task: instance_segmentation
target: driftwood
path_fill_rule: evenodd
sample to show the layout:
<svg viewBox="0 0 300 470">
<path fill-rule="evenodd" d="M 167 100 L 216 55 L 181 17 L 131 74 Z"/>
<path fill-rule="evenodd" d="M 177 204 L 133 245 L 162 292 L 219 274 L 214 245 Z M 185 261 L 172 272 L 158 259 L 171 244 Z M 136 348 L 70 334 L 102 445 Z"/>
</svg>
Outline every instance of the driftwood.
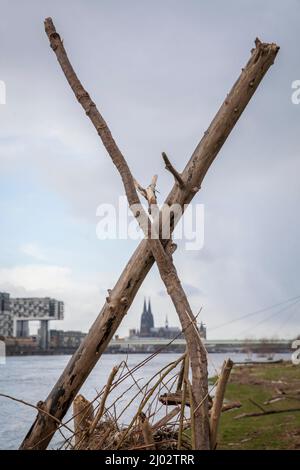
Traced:
<svg viewBox="0 0 300 470">
<path fill-rule="evenodd" d="M 287 400 L 291 400 L 300 401 L 300 399 L 299 395 L 297 396 L 293 395 L 281 394 L 272 397 L 266 401 L 265 400 L 264 405 L 266 405 L 274 403 L 278 401 Z"/>
<path fill-rule="evenodd" d="M 159 401 L 163 404 L 167 406 L 181 405 L 182 401 L 182 391 L 175 391 L 177 392 L 167 393 L 164 394 L 159 397 Z M 185 401 L 185 405 L 189 407 L 190 405 L 190 396 L 188 392 L 186 395 Z"/>
<path fill-rule="evenodd" d="M 157 177 L 153 177 L 151 185 L 145 190 L 135 183 L 125 159 L 121 153 L 111 153 L 110 155 L 119 172 L 122 179 L 128 200 L 129 206 L 144 232 L 150 246 L 159 270 L 161 277 L 172 300 L 180 320 L 187 344 L 188 355 L 186 353 L 186 359 L 190 357 L 193 381 L 192 385 L 194 398 L 198 407 L 195 417 L 195 428 L 194 430 L 197 449 L 202 450 L 209 449 L 209 436 L 208 403 L 207 399 L 208 393 L 207 358 L 207 354 L 196 326 L 196 321 L 186 295 L 183 289 L 172 259 L 172 252 L 165 250 L 155 231 L 154 223 L 150 223 L 138 198 L 136 191 L 136 186 L 148 201 L 150 214 L 156 203 L 155 189 Z"/>
<path fill-rule="evenodd" d="M 189 356 L 190 355 L 186 354 L 184 365 L 183 382 L 183 386 L 181 394 L 181 405 L 179 425 L 178 432 L 178 436 L 177 449 L 180 450 L 182 445 L 182 438 L 184 423 L 185 412 L 185 408 L 188 390 L 188 386 L 187 381 L 188 381 L 189 363 Z M 193 413 L 193 422 L 192 431 L 194 436 L 196 449 L 197 447 L 196 428 L 195 417 L 195 413 Z M 190 403 L 192 400 L 192 386 L 191 390 Z M 208 416 L 208 406 L 207 408 L 207 418 Z M 209 438 L 209 433 L 207 437 Z"/>
<path fill-rule="evenodd" d="M 136 191 L 136 185 L 126 161 L 121 153 L 110 152 L 110 157 L 120 173 L 128 200 L 129 206 L 144 232 L 150 246 L 159 270 L 160 275 L 172 300 L 180 320 L 187 344 L 188 353 L 186 359 L 190 358 L 193 380 L 192 385 L 194 398 L 198 407 L 195 417 L 195 428 L 194 430 L 197 449 L 202 450 L 209 449 L 209 436 L 208 403 L 207 399 L 208 393 L 207 354 L 196 326 L 196 321 L 186 295 L 183 289 L 172 259 L 172 252 L 165 250 L 155 231 L 154 223 L 150 222 L 138 198 Z M 156 175 L 146 190 L 137 185 L 139 189 L 148 201 L 149 209 L 149 214 L 156 205 L 155 189 L 157 178 Z"/>
<path fill-rule="evenodd" d="M 263 412 L 263 413 L 266 412 L 266 409 L 261 405 L 257 402 L 251 398 L 249 398 L 250 403 L 251 403 Z"/>
<path fill-rule="evenodd" d="M 183 361 L 181 365 L 180 370 L 178 377 L 176 392 L 180 392 L 182 388 L 183 380 L 185 365 L 185 361 Z"/>
<path fill-rule="evenodd" d="M 272 365 L 281 363 L 284 361 L 281 359 L 277 359 L 279 360 L 265 361 L 255 361 L 257 360 L 251 361 L 245 361 L 239 362 L 241 361 L 234 362 L 235 365 L 252 366 L 250 365 Z"/>
<path fill-rule="evenodd" d="M 93 405 L 82 395 L 77 395 L 74 400 L 73 405 L 74 426 L 75 442 L 75 447 L 78 447 L 80 443 L 83 447 L 85 444 L 85 435 L 87 435 L 92 422 L 94 418 L 94 414 Z"/>
<path fill-rule="evenodd" d="M 196 448 L 196 442 L 194 430 L 195 428 L 195 414 L 194 401 L 192 395 L 192 387 L 190 382 L 188 378 L 187 380 L 187 384 L 189 396 L 191 397 L 190 404 L 190 419 L 191 439 L 191 445 L 193 450 L 197 449 Z"/>
<path fill-rule="evenodd" d="M 98 110 L 81 84 L 68 59 L 60 39 L 55 36 L 58 46 L 55 50 L 61 66 L 78 100 L 86 111 L 98 133 L 121 177 L 130 208 L 144 232 L 150 246 L 159 270 L 161 277 L 172 300 L 180 320 L 187 344 L 188 353 L 190 357 L 193 381 L 192 385 L 196 408 L 195 415 L 195 437 L 197 449 L 209 449 L 209 434 L 208 403 L 206 398 L 208 394 L 207 354 L 195 324 L 195 318 L 174 266 L 171 253 L 166 251 L 154 230 L 154 225 L 150 221 L 140 201 L 136 189 L 136 185 L 148 201 L 150 213 L 151 207 L 156 204 L 155 191 L 157 176 L 153 177 L 150 185 L 145 190 L 135 181 L 125 158 L 115 142 L 107 125 Z M 108 302 L 112 304 L 110 309 L 114 310 L 114 302 L 109 297 Z M 49 25 L 53 30 L 52 34 L 56 34 L 52 21 Z M 81 97 L 85 97 L 85 103 L 81 102 Z"/>
<path fill-rule="evenodd" d="M 181 405 L 182 401 L 182 394 L 177 392 L 173 392 L 175 393 L 166 393 L 162 395 L 160 395 L 159 400 L 161 403 L 167 406 L 176 406 Z M 236 408 L 239 408 L 243 405 L 238 401 L 234 401 L 234 402 L 223 403 L 221 409 L 222 413 L 223 412 Z M 188 391 L 185 401 L 185 405 L 189 407 L 190 407 L 190 394 Z M 212 403 L 209 403 L 210 413 L 211 414 Z"/>
<path fill-rule="evenodd" d="M 291 412 L 299 412 L 300 410 L 299 406 L 298 408 L 292 408 L 273 410 L 267 410 L 260 412 L 255 412 L 245 413 L 235 416 L 234 419 L 238 419 L 252 417 L 257 417 L 274 414 L 288 413 Z"/>
<path fill-rule="evenodd" d="M 119 367 L 115 366 L 112 370 L 109 376 L 108 381 L 106 385 L 104 393 L 101 401 L 100 406 L 92 423 L 89 429 L 89 433 L 91 434 L 93 433 L 105 410 L 105 406 L 107 398 L 110 392 L 113 381 L 119 369 Z"/>
<path fill-rule="evenodd" d="M 130 423 L 123 434 L 119 442 L 117 449 L 119 449 L 126 438 L 129 432 L 132 428 L 135 422 L 144 408 L 147 403 L 153 395 L 157 389 L 163 381 L 166 376 L 180 364 L 183 359 L 186 355 L 182 356 L 167 367 L 161 374 L 159 378 L 151 388 L 146 394 L 139 406 L 139 407 L 136 413 L 132 419 Z"/>
<path fill-rule="evenodd" d="M 233 402 L 223 403 L 222 408 L 222 413 L 228 411 L 232 410 L 233 409 L 237 409 L 241 407 L 242 406 L 241 402 L 237 401 Z"/>
<path fill-rule="evenodd" d="M 233 363 L 229 358 L 223 364 L 218 380 L 215 396 L 213 400 L 213 403 L 211 411 L 210 422 L 210 441 L 211 449 L 215 449 L 217 442 L 217 434 L 219 421 L 222 409 L 223 402 L 227 383 L 232 369 Z"/>
<path fill-rule="evenodd" d="M 153 450 L 156 448 L 153 436 L 153 431 L 149 422 L 145 414 L 141 412 L 140 417 L 140 424 L 142 431 L 143 437 L 148 450 Z"/>
<path fill-rule="evenodd" d="M 92 431 L 90 425 L 82 438 L 75 446 L 74 450 L 140 449 L 175 449 L 178 432 L 176 431 L 177 421 L 170 423 L 180 409 L 171 414 L 169 413 L 160 420 L 152 425 L 149 420 L 156 415 L 160 388 L 172 389 L 175 385 L 178 373 L 172 371 L 187 357 L 183 355 L 176 361 L 165 366 L 143 384 L 139 384 L 134 376 L 134 370 L 138 367 L 129 368 L 125 360 L 117 368 L 120 372 L 113 380 L 114 372 L 111 373 L 106 384 L 89 405 L 97 403 L 98 410 L 97 415 L 101 417 Z M 124 412 L 128 410 L 131 403 L 130 413 L 134 412 L 135 416 L 127 427 L 120 419 Z M 121 395 L 115 396 L 116 389 L 122 384 L 125 378 L 130 378 L 132 382 L 127 389 L 122 391 Z M 133 387 L 137 388 L 137 395 L 133 396 L 131 400 L 127 401 L 122 405 L 118 403 Z M 71 448 L 75 433 L 65 441 L 60 449 L 66 449 Z M 185 438 L 182 443 L 185 448 L 190 448 Z M 138 364 L 141 368 L 143 361 Z"/>
<path fill-rule="evenodd" d="M 177 416 L 180 411 L 181 407 L 179 406 L 175 408 L 165 416 L 155 423 L 153 424 L 152 429 L 155 431 L 162 427 L 166 426 L 170 420 L 171 421 L 175 416 Z"/>
<path fill-rule="evenodd" d="M 148 241 L 144 240 L 140 244 L 121 275 L 115 287 L 110 291 L 110 295 L 86 338 L 72 358 L 56 384 L 43 404 L 46 409 L 59 420 L 65 415 L 76 394 L 105 349 L 122 320 L 133 300 L 142 282 L 153 264 L 154 260 Z M 212 122 L 181 175 L 184 186 L 183 190 L 179 185 L 177 180 L 166 201 L 169 206 L 176 203 L 182 206 L 189 203 L 198 191 L 207 171 L 248 103 L 266 72 L 273 63 L 279 49 L 276 44 L 265 44 L 256 39 L 256 46 L 253 50 L 250 59 Z M 63 70 L 67 72 L 66 77 L 79 101 L 94 124 L 108 151 L 119 155 L 119 150 L 114 141 L 106 124 L 88 95 L 82 88 L 78 87 L 78 81 L 74 81 L 75 73 L 67 57 L 63 44 L 53 25 L 51 19 L 46 19 L 45 28 L 52 48 L 56 54 Z M 56 419 L 37 417 L 21 445 L 21 449 L 43 449 L 47 447 L 57 427 Z M 174 230 L 174 225 L 171 220 L 170 230 Z"/>
</svg>

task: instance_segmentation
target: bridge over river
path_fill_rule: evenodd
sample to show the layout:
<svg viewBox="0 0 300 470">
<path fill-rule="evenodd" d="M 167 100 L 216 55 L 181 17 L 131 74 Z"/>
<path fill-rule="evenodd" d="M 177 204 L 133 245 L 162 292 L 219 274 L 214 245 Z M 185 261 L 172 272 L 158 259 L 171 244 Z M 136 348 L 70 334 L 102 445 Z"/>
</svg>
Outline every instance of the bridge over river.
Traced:
<svg viewBox="0 0 300 470">
<path fill-rule="evenodd" d="M 229 351 L 234 352 L 257 352 L 261 353 L 290 352 L 291 348 L 292 340 L 284 340 L 280 339 L 268 340 L 250 340 L 246 339 L 240 340 L 236 339 L 232 340 L 212 340 L 203 339 L 204 343 L 208 352 L 225 352 Z M 167 338 L 137 338 L 115 338 L 110 342 L 108 352 L 151 352 L 160 349 L 166 349 L 166 351 L 184 351 L 187 342 L 182 338 L 171 340 Z"/>
</svg>

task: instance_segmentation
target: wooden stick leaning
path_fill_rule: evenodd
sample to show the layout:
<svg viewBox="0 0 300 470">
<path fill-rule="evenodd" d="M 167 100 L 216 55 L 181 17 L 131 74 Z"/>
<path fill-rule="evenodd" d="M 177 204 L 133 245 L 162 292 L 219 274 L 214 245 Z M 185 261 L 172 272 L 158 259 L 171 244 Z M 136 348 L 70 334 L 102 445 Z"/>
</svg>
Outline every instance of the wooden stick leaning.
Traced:
<svg viewBox="0 0 300 470">
<path fill-rule="evenodd" d="M 216 446 L 217 442 L 217 435 L 219 422 L 222 410 L 223 402 L 227 383 L 230 376 L 231 370 L 233 366 L 231 359 L 227 359 L 223 364 L 219 377 L 215 395 L 211 411 L 210 420 L 210 441 L 211 449 L 214 450 Z"/>
</svg>

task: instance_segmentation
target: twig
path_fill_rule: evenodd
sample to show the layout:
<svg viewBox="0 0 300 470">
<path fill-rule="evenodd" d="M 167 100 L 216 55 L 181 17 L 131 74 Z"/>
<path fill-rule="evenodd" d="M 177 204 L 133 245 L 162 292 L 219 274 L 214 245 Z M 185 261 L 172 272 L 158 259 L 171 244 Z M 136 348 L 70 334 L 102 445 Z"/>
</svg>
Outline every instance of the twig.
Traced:
<svg viewBox="0 0 300 470">
<path fill-rule="evenodd" d="M 182 391 L 181 390 L 184 376 L 185 362 L 183 359 L 180 370 L 180 372 L 179 372 L 177 385 L 176 392 Z"/>
<path fill-rule="evenodd" d="M 155 423 L 152 426 L 153 431 L 155 431 L 166 425 L 172 419 L 178 414 L 181 408 L 180 406 L 179 406 L 175 408 L 165 416 Z"/>
<path fill-rule="evenodd" d="M 0 393 L 0 397 L 8 398 L 9 399 L 25 405 L 32 408 L 36 409 L 39 413 L 45 414 L 47 416 L 52 419 L 61 426 L 67 429 L 67 430 L 73 434 L 73 430 L 70 428 L 64 423 L 54 416 L 52 415 L 41 407 L 41 405 L 39 406 L 34 405 L 21 399 L 18 399 L 12 396 L 6 394 Z"/>
<path fill-rule="evenodd" d="M 299 412 L 300 410 L 300 408 L 286 408 L 288 409 L 271 410 L 267 410 L 263 412 L 259 413 L 260 412 L 248 413 L 244 413 L 240 415 L 235 416 L 234 419 L 239 419 L 249 417 L 258 417 L 267 415 L 284 413 L 293 412 Z"/>
<path fill-rule="evenodd" d="M 131 374 L 132 373 L 144 366 L 163 351 L 165 351 L 182 333 L 181 331 L 165 345 L 159 348 L 153 353 L 148 356 L 135 366 L 131 370 Z M 130 376 L 130 373 L 128 372 L 118 379 L 112 384 L 111 391 L 120 384 Z M 37 441 L 32 447 L 34 449 L 40 445 L 44 440 L 49 438 L 52 432 L 47 433 L 43 439 Z M 119 396 L 115 401 L 116 402 L 124 396 L 135 384 L 133 383 L 130 387 Z M 98 393 L 98 394 L 91 402 L 93 405 L 103 393 L 105 387 Z M 165 365 L 161 370 L 156 373 L 154 377 L 159 374 L 169 366 Z M 133 402 L 140 392 L 140 390 L 133 398 L 129 403 L 128 406 Z M 67 424 L 73 420 L 75 416 L 74 415 L 64 423 Z M 57 428 L 60 432 L 60 428 L 65 425 L 62 422 Z M 121 416 L 125 412 L 126 408 L 125 408 L 118 417 L 119 420 Z M 202 307 L 201 308 L 196 315 L 196 319 L 198 317 L 201 311 Z M 153 378 L 153 376 L 147 383 L 146 385 L 150 383 Z M 185 355 L 181 356 L 181 360 L 183 360 L 184 356 Z M 98 407 L 96 405 L 95 409 Z"/>
<path fill-rule="evenodd" d="M 195 428 L 194 409 L 194 401 L 192 392 L 192 388 L 191 384 L 189 380 L 187 380 L 188 390 L 190 398 L 190 409 L 191 429 L 191 438 L 192 450 L 195 450 L 196 448 L 195 433 Z"/>
<path fill-rule="evenodd" d="M 164 371 L 170 367 L 170 364 L 168 364 L 165 366 L 157 372 L 154 376 L 149 379 L 143 387 L 143 390 L 146 389 L 156 376 L 160 376 L 163 372 Z M 134 402 L 137 397 L 140 393 L 140 391 L 138 391 L 127 404 L 126 406 L 119 415 L 118 417 L 118 421 L 120 418 L 128 408 L 131 404 L 133 402 Z M 184 355 L 183 355 L 179 358 L 179 362 L 183 360 Z M 161 380 L 158 380 L 159 385 L 162 381 L 164 377 L 164 376 L 161 377 Z M 174 364 L 174 363 L 175 362 L 171 363 Z M 171 371 L 173 369 L 172 367 Z"/>
<path fill-rule="evenodd" d="M 146 396 L 142 401 L 136 413 L 132 419 L 130 423 L 126 429 L 117 447 L 118 450 L 122 444 L 127 436 L 130 430 L 143 409 L 145 405 L 149 400 L 153 394 L 155 390 L 159 385 L 164 378 L 165 377 L 181 362 L 182 358 L 181 356 L 180 358 L 173 362 L 166 370 L 150 390 Z"/>
<path fill-rule="evenodd" d="M 119 366 L 114 366 L 109 376 L 105 389 L 101 402 L 100 406 L 94 419 L 89 429 L 89 434 L 93 433 L 97 425 L 103 414 L 105 407 L 106 400 L 110 392 L 111 386 L 114 379 L 119 369 Z"/>
<path fill-rule="evenodd" d="M 135 379 L 134 375 L 131 370 L 126 363 L 126 368 L 132 379 L 134 383 L 141 393 L 142 393 L 142 389 L 139 384 L 137 380 Z"/>
<path fill-rule="evenodd" d="M 189 367 L 189 357 L 187 353 L 184 361 L 185 365 L 184 371 L 183 382 L 182 394 L 181 407 L 179 424 L 178 435 L 177 449 L 180 450 L 181 448 L 182 440 L 183 426 L 185 407 L 187 395 L 187 383 Z M 195 433 L 195 428 L 194 431 Z"/>
<path fill-rule="evenodd" d="M 259 408 L 262 412 L 266 412 L 265 408 L 251 398 L 249 398 L 249 401 L 255 406 Z"/>
<path fill-rule="evenodd" d="M 147 450 L 153 445 L 151 444 L 143 444 L 145 445 L 131 447 L 131 448 L 127 450 L 143 450 L 141 449 Z M 163 440 L 158 442 L 158 444 L 168 444 L 177 442 L 174 440 L 176 439 L 170 439 L 166 440 Z"/>
</svg>

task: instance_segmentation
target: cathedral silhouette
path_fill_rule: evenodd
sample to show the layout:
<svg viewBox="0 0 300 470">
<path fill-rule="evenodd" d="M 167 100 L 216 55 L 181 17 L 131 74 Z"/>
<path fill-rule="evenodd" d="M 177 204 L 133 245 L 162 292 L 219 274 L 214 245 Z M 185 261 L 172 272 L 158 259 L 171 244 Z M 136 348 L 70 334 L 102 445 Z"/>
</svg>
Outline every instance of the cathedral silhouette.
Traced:
<svg viewBox="0 0 300 470">
<path fill-rule="evenodd" d="M 148 302 L 148 308 L 146 304 L 146 299 L 144 299 L 143 311 L 141 316 L 140 329 L 140 336 L 143 337 L 147 337 L 151 336 L 151 330 L 154 329 L 154 318 L 152 312 L 150 298 Z"/>
<path fill-rule="evenodd" d="M 180 328 L 176 327 L 170 327 L 169 325 L 167 315 L 165 321 L 165 326 L 161 327 L 155 327 L 150 298 L 149 298 L 147 303 L 146 298 L 144 299 L 143 310 L 141 315 L 140 326 L 140 330 L 130 330 L 129 335 L 130 337 L 153 338 L 166 338 L 170 339 L 177 338 L 182 338 L 182 333 Z M 201 322 L 199 329 L 200 336 L 203 338 L 206 338 L 206 329 L 205 325 Z"/>
</svg>

